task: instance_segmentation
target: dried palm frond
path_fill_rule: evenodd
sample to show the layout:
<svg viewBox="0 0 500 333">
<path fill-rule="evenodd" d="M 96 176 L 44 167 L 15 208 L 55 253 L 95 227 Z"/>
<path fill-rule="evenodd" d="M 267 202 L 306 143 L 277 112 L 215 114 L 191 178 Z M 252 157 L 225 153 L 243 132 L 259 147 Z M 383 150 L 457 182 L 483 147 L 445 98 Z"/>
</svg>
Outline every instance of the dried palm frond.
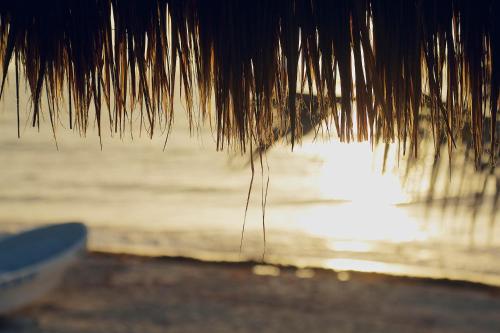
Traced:
<svg viewBox="0 0 500 333">
<path fill-rule="evenodd" d="M 107 111 L 112 131 L 124 133 L 136 110 L 150 136 L 158 125 L 169 129 L 172 122 L 176 80 L 190 119 L 196 111 L 192 100 L 198 98 L 203 118 L 216 121 L 217 148 L 237 143 L 243 152 L 252 140 L 256 146 L 267 146 L 280 136 L 288 133 L 292 145 L 301 138 L 303 114 L 297 93 L 306 91 L 317 96 L 316 118 L 328 122 L 332 119 L 341 140 L 400 141 L 405 148 L 408 140 L 416 156 L 419 137 L 419 122 L 425 117 L 424 104 L 428 106 L 431 128 L 438 153 L 441 138 L 445 138 L 451 151 L 466 127 L 469 131 L 478 166 L 482 152 L 487 151 L 493 164 L 498 155 L 497 114 L 500 103 L 500 25 L 495 21 L 500 15 L 500 4 L 493 0 L 409 0 L 405 1 L 367 0 L 208 1 L 194 0 L 50 0 L 41 2 L 29 0 L 6 1 L 0 2 L 0 60 L 2 68 L 1 95 L 12 62 L 26 80 L 32 102 L 32 125 L 39 124 L 42 94 L 48 95 L 47 111 L 54 127 L 66 96 L 71 127 L 75 126 L 84 134 L 90 122 L 90 110 L 94 108 L 100 136 L 102 114 Z M 489 123 L 489 139 L 485 140 L 485 120 Z M 311 101 L 306 107 L 311 114 L 313 106 Z"/>
</svg>

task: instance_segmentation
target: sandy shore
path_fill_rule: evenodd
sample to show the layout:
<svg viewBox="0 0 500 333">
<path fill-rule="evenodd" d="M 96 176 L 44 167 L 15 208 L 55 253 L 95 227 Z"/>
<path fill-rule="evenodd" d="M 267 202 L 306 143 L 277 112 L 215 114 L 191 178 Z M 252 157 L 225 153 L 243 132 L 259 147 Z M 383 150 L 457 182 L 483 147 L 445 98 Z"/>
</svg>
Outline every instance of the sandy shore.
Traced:
<svg viewBox="0 0 500 333">
<path fill-rule="evenodd" d="M 45 298 L 32 306 L 0 320 L 0 332 L 107 332 L 362 332 L 500 332 L 500 290 L 492 287 L 463 283 L 392 277 L 382 275 L 354 273 L 338 273 L 322 270 L 297 270 L 293 268 L 278 268 L 261 267 L 250 264 L 230 264 L 204 263 L 191 260 L 140 257 L 91 253 L 67 274 L 62 285 Z"/>
</svg>

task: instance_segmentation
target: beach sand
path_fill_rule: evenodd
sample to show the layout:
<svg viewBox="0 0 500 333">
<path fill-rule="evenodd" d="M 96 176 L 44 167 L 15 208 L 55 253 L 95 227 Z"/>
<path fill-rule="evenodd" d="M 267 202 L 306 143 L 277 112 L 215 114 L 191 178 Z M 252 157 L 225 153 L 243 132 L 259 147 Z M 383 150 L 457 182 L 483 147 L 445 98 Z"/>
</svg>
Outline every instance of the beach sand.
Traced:
<svg viewBox="0 0 500 333">
<path fill-rule="evenodd" d="M 500 332 L 500 289 L 476 284 L 438 280 L 417 279 L 362 273 L 340 273 L 324 270 L 300 270 L 290 267 L 263 267 L 248 263 L 238 264 L 210 263 L 178 258 L 154 258 L 96 253 L 90 253 L 69 271 L 60 287 L 32 306 L 0 319 L 0 332 L 61 332 L 68 333 L 93 332 L 342 332 Z"/>
</svg>

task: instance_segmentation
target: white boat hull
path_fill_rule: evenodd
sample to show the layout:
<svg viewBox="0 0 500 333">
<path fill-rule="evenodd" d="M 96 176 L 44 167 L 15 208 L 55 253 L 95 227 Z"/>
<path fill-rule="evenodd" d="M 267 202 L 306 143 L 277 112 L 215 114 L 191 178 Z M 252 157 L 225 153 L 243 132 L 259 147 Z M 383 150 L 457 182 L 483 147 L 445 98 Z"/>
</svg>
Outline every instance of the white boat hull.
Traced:
<svg viewBox="0 0 500 333">
<path fill-rule="evenodd" d="M 46 294 L 60 283 L 63 276 L 66 271 L 86 249 L 86 236 L 64 251 L 42 261 L 18 270 L 10 272 L 4 272 L 0 271 L 0 314 L 5 314 L 14 311 L 39 299 Z"/>
</svg>

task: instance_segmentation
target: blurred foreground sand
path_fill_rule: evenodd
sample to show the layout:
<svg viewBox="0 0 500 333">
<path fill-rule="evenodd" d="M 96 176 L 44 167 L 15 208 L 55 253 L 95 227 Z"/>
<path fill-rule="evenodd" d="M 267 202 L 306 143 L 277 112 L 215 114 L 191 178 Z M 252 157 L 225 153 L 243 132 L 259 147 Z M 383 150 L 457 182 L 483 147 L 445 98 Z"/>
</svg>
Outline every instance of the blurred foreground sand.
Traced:
<svg viewBox="0 0 500 333">
<path fill-rule="evenodd" d="M 352 332 L 500 332 L 500 289 L 466 283 L 412 279 L 360 273 L 340 274 L 326 270 L 298 271 L 294 268 L 277 268 L 257 267 L 251 264 L 229 264 L 207 263 L 178 259 L 164 259 L 91 253 L 68 273 L 62 285 L 45 298 L 32 306 L 0 320 L 0 332 L 62 332 L 66 333 L 101 332 Z"/>
</svg>

